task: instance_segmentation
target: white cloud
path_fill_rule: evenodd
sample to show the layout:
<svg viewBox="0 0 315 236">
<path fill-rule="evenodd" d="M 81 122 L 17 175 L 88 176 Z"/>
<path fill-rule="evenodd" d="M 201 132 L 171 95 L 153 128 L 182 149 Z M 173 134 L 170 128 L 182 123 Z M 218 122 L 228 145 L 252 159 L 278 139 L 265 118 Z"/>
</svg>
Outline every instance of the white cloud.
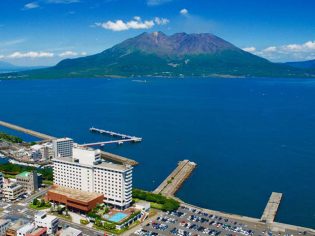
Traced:
<svg viewBox="0 0 315 236">
<path fill-rule="evenodd" d="M 171 1 L 173 0 L 147 0 L 147 5 L 152 6 L 157 6 Z"/>
<path fill-rule="evenodd" d="M 114 31 L 123 31 L 131 29 L 148 29 L 152 28 L 155 24 L 153 20 L 147 20 L 143 21 L 140 16 L 136 16 L 131 20 L 126 22 L 122 20 L 110 21 L 105 22 L 101 23 L 96 23 L 95 25 L 103 28 L 106 29 Z M 164 19 L 164 23 L 165 21 L 167 19 Z"/>
<path fill-rule="evenodd" d="M 65 51 L 58 54 L 59 57 L 69 57 L 84 56 L 88 54 L 85 52 L 77 53 L 79 52 L 71 51 Z"/>
<path fill-rule="evenodd" d="M 40 7 L 38 3 L 34 2 L 29 2 L 31 3 L 28 3 L 24 5 L 24 9 L 27 10 L 38 8 Z"/>
<path fill-rule="evenodd" d="M 244 50 L 244 51 L 252 53 L 256 51 L 256 48 L 254 47 L 247 47 L 242 49 Z"/>
<path fill-rule="evenodd" d="M 0 59 L 2 59 L 6 57 L 4 55 L 0 55 Z"/>
<path fill-rule="evenodd" d="M 274 61 L 285 61 L 304 60 L 308 60 L 315 59 L 315 41 L 307 41 L 307 42 L 300 44 L 291 44 L 276 46 L 270 46 L 266 48 L 259 50 L 254 50 L 250 51 L 252 47 L 246 48 L 242 50 L 249 49 L 247 51 Z"/>
<path fill-rule="evenodd" d="M 185 9 L 181 9 L 180 12 L 181 15 L 187 15 L 189 13 L 187 9 L 183 8 Z"/>
<path fill-rule="evenodd" d="M 169 19 L 165 18 L 155 17 L 154 22 L 158 25 L 165 25 L 169 23 L 170 22 Z"/>
<path fill-rule="evenodd" d="M 263 48 L 263 52 L 276 52 L 277 51 L 277 47 L 273 46 L 269 46 L 271 47 L 268 47 L 264 49 Z"/>
<path fill-rule="evenodd" d="M 26 41 L 27 40 L 22 38 L 20 39 L 16 39 L 5 41 L 0 41 L 0 47 L 6 47 L 15 45 L 20 44 Z"/>
<path fill-rule="evenodd" d="M 54 4 L 65 4 L 78 3 L 81 1 L 79 0 L 46 0 L 47 3 Z"/>
<path fill-rule="evenodd" d="M 50 58 L 54 56 L 54 53 L 48 52 L 39 52 L 31 51 L 29 52 L 15 52 L 7 56 L 7 58 L 15 59 L 26 58 Z"/>
</svg>

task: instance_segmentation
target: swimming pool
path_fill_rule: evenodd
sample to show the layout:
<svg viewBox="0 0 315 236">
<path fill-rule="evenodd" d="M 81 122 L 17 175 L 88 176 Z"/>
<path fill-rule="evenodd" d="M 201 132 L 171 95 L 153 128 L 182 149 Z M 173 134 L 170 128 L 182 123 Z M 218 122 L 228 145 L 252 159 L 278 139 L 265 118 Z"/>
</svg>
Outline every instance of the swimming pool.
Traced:
<svg viewBox="0 0 315 236">
<path fill-rule="evenodd" d="M 117 213 L 116 213 L 108 219 L 110 220 L 108 221 L 111 221 L 117 223 L 124 219 L 126 216 L 127 218 L 127 214 L 119 212 Z"/>
</svg>

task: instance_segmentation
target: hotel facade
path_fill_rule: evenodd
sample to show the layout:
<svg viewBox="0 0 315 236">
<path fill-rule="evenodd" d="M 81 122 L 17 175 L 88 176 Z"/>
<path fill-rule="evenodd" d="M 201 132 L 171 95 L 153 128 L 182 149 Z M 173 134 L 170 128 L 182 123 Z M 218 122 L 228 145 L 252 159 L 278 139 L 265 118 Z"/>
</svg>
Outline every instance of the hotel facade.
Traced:
<svg viewBox="0 0 315 236">
<path fill-rule="evenodd" d="M 100 193 L 104 195 L 104 201 L 105 203 L 116 207 L 122 209 L 129 207 L 132 201 L 132 173 L 133 169 L 132 166 L 109 163 L 102 161 L 100 150 L 87 149 L 79 147 L 73 147 L 73 157 L 64 157 L 58 156 L 53 159 L 54 185 L 56 185 L 88 192 Z"/>
</svg>

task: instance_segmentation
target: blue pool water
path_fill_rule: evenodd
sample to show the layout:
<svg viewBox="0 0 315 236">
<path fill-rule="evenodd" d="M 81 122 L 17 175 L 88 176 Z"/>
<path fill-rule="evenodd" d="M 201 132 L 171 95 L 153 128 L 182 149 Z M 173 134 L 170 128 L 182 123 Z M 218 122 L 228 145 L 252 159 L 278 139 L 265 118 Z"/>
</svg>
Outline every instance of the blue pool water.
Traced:
<svg viewBox="0 0 315 236">
<path fill-rule="evenodd" d="M 108 219 L 111 221 L 117 223 L 123 220 L 127 215 L 127 214 L 119 212 L 117 213 L 116 213 Z"/>
<path fill-rule="evenodd" d="M 0 119 L 14 123 L 55 136 L 70 136 L 80 143 L 108 140 L 107 136 L 94 134 L 87 131 L 91 126 L 143 137 L 143 142 L 136 144 L 130 144 L 106 146 L 105 150 L 135 159 L 141 164 L 134 169 L 134 186 L 150 190 L 154 189 L 175 167 L 178 161 L 186 158 L 196 162 L 198 166 L 192 175 L 182 187 L 177 195 L 185 201 L 212 209 L 256 217 L 260 217 L 272 191 L 285 193 L 277 217 L 277 221 L 307 226 L 315 228 L 315 184 L 314 180 L 315 158 L 315 80 L 303 79 L 152 79 L 146 78 L 147 83 L 140 83 L 127 79 L 81 79 L 0 81 Z M 29 141 L 29 136 L 23 135 Z"/>
</svg>

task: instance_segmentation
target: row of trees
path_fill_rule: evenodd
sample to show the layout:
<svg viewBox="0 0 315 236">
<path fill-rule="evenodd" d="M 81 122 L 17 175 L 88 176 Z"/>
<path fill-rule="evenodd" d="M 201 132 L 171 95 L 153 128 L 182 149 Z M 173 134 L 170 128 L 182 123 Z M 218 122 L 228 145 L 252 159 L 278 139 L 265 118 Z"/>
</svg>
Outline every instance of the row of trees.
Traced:
<svg viewBox="0 0 315 236">
<path fill-rule="evenodd" d="M 49 202 L 47 202 L 43 199 L 39 199 L 35 198 L 34 200 L 33 198 L 32 204 L 34 207 L 39 208 L 47 208 L 51 207 L 51 203 Z"/>
<path fill-rule="evenodd" d="M 21 138 L 11 135 L 1 132 L 0 133 L 0 140 L 9 141 L 7 142 L 16 143 L 21 143 L 24 141 Z"/>
<path fill-rule="evenodd" d="M 17 165 L 15 164 L 7 163 L 5 164 L 1 164 L 0 167 L 0 172 L 2 172 L 6 174 L 10 174 L 15 175 L 25 171 L 32 171 L 36 169 L 37 172 L 41 174 L 45 180 L 49 180 L 52 181 L 53 179 L 53 172 L 52 168 L 48 167 L 40 169 L 37 169 L 33 167 Z"/>
<path fill-rule="evenodd" d="M 112 223 L 107 222 L 103 222 L 103 221 L 97 219 L 95 222 L 95 226 L 104 230 L 114 230 L 116 229 L 116 225 Z"/>
<path fill-rule="evenodd" d="M 133 189 L 133 197 L 139 199 L 144 200 L 150 202 L 157 203 L 161 205 L 162 205 L 162 210 L 167 211 L 177 210 L 178 209 L 180 205 L 179 202 L 174 199 L 166 197 L 160 194 L 156 194 L 138 189 Z"/>
</svg>

